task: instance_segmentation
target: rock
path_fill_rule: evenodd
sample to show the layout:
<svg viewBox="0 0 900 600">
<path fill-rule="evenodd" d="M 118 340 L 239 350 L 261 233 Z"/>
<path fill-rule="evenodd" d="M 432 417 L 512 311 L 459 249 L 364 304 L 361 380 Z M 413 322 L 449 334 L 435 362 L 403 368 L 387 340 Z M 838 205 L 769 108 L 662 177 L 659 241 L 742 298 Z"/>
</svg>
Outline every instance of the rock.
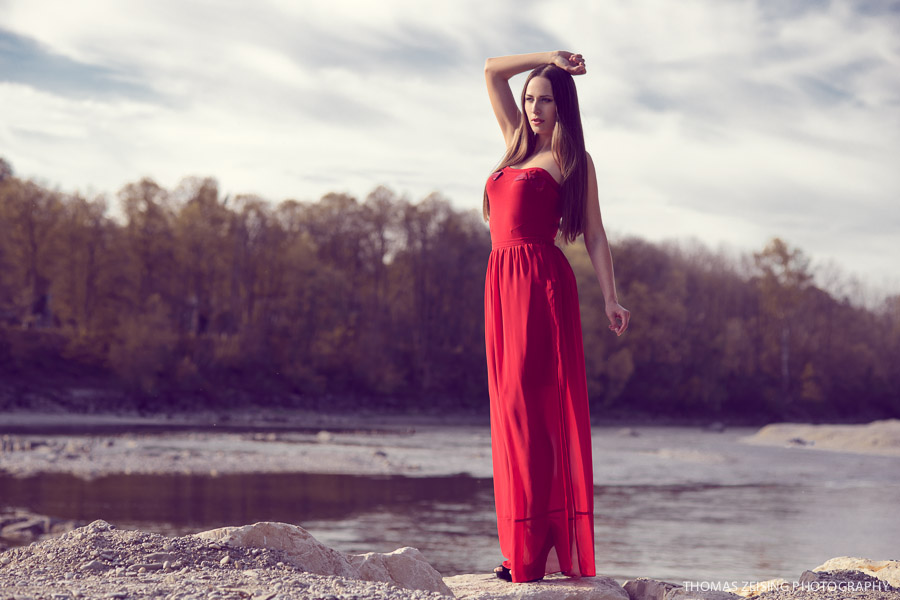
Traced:
<svg viewBox="0 0 900 600">
<path fill-rule="evenodd" d="M 134 571 L 132 570 L 141 571 L 141 570 L 150 571 L 160 570 L 164 567 L 162 563 L 137 563 L 131 565 L 127 567 L 126 571 Z"/>
<path fill-rule="evenodd" d="M 350 564 L 358 570 L 360 580 L 385 582 L 408 589 L 417 589 L 438 592 L 445 595 L 452 595 L 451 591 L 444 582 L 440 573 L 429 564 L 417 548 L 405 547 L 390 553 L 370 553 L 348 556 Z"/>
<path fill-rule="evenodd" d="M 804 570 L 797 582 L 803 584 L 819 580 L 819 575 L 812 571 L 808 570 Z"/>
<path fill-rule="evenodd" d="M 681 586 L 678 584 L 662 581 L 645 578 L 640 578 L 633 580 L 628 580 L 622 585 L 631 600 L 663 600 L 668 592 L 673 589 Z"/>
<path fill-rule="evenodd" d="M 900 561 L 896 560 L 886 560 L 878 561 L 865 558 L 851 557 L 836 557 L 829 560 L 813 569 L 814 572 L 845 570 L 853 570 L 860 571 L 886 582 L 895 588 L 900 588 Z"/>
<path fill-rule="evenodd" d="M 774 590 L 789 590 L 794 586 L 782 577 L 758 582 L 735 589 L 731 590 L 733 593 L 745 598 L 752 598 L 760 594 Z M 810 572 L 806 570 L 804 573 Z"/>
<path fill-rule="evenodd" d="M 115 530 L 116 527 L 101 519 L 99 519 L 90 523 L 84 528 L 87 532 L 92 533 L 96 533 L 110 531 Z"/>
<path fill-rule="evenodd" d="M 174 562 L 174 557 L 170 553 L 166 552 L 156 552 L 147 555 L 144 557 L 147 562 Z M 100 555 L 105 557 L 105 552 Z"/>
<path fill-rule="evenodd" d="M 358 578 L 358 572 L 349 562 L 343 554 L 326 546 L 318 541 L 302 527 L 285 523 L 273 522 L 260 522 L 240 527 L 224 527 L 194 534 L 195 537 L 246 548 L 265 548 L 282 551 L 290 564 L 306 572 L 324 575 L 335 575 L 351 578 Z"/>
<path fill-rule="evenodd" d="M 623 587 L 631 600 L 741 600 L 741 596 L 727 591 L 714 589 L 707 589 L 703 586 L 697 585 L 690 587 L 685 587 L 679 584 L 646 578 L 638 578 L 638 579 L 626 581 Z M 748 592 L 747 596 L 754 595 Z"/>
<path fill-rule="evenodd" d="M 93 571 L 107 570 L 111 567 L 97 560 L 92 560 L 83 564 L 81 567 L 82 570 Z"/>
<path fill-rule="evenodd" d="M 742 597 L 730 592 L 721 590 L 706 590 L 700 589 L 696 590 L 683 587 L 678 587 L 669 591 L 663 600 L 742 600 Z"/>
<path fill-rule="evenodd" d="M 7 511 L 0 509 L 0 538 L 4 538 L 8 541 L 14 541 L 19 544 L 26 544 L 38 540 L 47 535 L 58 534 L 71 531 L 79 525 L 77 521 L 65 520 L 43 515 L 39 515 L 20 510 Z"/>
<path fill-rule="evenodd" d="M 50 517 L 36 516 L 31 518 L 7 525 L 1 530 L 4 537 L 19 539 L 27 538 L 34 539 L 50 531 Z"/>
<path fill-rule="evenodd" d="M 475 600 L 513 599 L 532 600 L 629 600 L 629 595 L 615 580 L 604 576 L 579 578 L 571 578 L 561 575 L 549 575 L 539 582 L 529 583 L 511 583 L 499 579 L 492 574 L 477 574 L 475 575 L 461 575 L 444 578 L 444 582 L 457 598 Z"/>
</svg>

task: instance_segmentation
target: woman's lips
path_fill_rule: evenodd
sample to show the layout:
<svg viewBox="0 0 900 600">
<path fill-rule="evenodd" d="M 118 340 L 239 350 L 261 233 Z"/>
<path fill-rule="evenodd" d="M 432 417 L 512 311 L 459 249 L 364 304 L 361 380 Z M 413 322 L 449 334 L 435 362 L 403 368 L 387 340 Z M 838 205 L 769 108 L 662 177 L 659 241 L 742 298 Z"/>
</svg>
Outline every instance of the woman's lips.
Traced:
<svg viewBox="0 0 900 600">
<path fill-rule="evenodd" d="M 536 125 L 538 125 L 544 122 L 544 120 L 543 119 L 535 118 L 530 121 Z"/>
</svg>

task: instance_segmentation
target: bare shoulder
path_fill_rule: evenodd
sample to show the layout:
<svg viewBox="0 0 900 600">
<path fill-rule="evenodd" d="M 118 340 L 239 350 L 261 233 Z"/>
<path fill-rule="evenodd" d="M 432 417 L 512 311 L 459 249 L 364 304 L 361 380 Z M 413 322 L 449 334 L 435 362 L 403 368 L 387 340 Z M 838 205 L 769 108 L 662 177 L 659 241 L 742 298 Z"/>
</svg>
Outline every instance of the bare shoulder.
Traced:
<svg viewBox="0 0 900 600">
<path fill-rule="evenodd" d="M 589 180 L 596 177 L 596 173 L 594 164 L 591 156 L 589 152 L 585 151 L 586 163 L 586 169 Z"/>
</svg>

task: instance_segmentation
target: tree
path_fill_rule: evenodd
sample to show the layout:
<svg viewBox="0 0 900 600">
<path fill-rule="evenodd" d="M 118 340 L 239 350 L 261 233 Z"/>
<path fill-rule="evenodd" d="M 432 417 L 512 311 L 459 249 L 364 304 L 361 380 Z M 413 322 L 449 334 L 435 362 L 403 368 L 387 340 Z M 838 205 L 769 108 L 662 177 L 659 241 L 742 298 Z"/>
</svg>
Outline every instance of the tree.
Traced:
<svg viewBox="0 0 900 600">
<path fill-rule="evenodd" d="M 14 303 L 18 305 L 20 313 L 25 315 L 25 321 L 30 325 L 47 327 L 53 324 L 54 320 L 51 292 L 52 271 L 60 253 L 57 248 L 59 243 L 56 233 L 63 214 L 63 205 L 60 193 L 49 190 L 30 181 L 11 180 L 3 189 L 2 208 L 3 216 L 2 221 L 6 223 L 8 262 L 13 268 L 12 279 L 17 282 L 19 294 Z"/>
<path fill-rule="evenodd" d="M 792 390 L 791 353 L 792 347 L 792 323 L 798 316 L 803 303 L 804 294 L 811 282 L 812 276 L 809 270 L 809 260 L 800 249 L 791 248 L 779 238 L 774 238 L 762 251 L 753 255 L 757 273 L 755 281 L 758 290 L 761 320 L 760 328 L 763 333 L 763 353 L 773 356 L 769 349 L 774 346 L 778 348 L 778 369 L 781 385 L 781 400 L 784 406 L 790 406 Z"/>
</svg>

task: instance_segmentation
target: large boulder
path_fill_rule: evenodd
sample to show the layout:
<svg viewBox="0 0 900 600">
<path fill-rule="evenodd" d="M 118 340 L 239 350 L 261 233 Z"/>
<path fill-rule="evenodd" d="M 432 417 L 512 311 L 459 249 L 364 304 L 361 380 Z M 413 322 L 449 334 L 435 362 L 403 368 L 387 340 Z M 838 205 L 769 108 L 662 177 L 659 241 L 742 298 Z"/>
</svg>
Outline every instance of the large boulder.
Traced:
<svg viewBox="0 0 900 600">
<path fill-rule="evenodd" d="M 355 579 L 359 578 L 358 570 L 352 566 L 344 554 L 328 547 L 317 540 L 307 531 L 299 526 L 277 522 L 259 522 L 254 524 L 237 527 L 224 527 L 194 534 L 200 538 L 240 547 L 266 548 L 283 552 L 287 562 L 306 572 L 322 575 L 335 575 Z"/>
<path fill-rule="evenodd" d="M 540 581 L 532 583 L 512 583 L 501 580 L 491 574 L 478 574 L 474 575 L 461 575 L 444 578 L 444 581 L 457 598 L 471 600 L 500 600 L 504 599 L 527 600 L 629 600 L 628 594 L 616 581 L 608 577 L 596 577 L 572 578 L 561 575 L 549 575 Z"/>
<path fill-rule="evenodd" d="M 860 571 L 886 582 L 895 588 L 900 588 L 900 560 L 874 560 L 865 558 L 851 557 L 845 556 L 832 558 L 812 570 L 815 572 L 853 570 Z"/>
<path fill-rule="evenodd" d="M 430 565 L 417 548 L 405 547 L 389 553 L 370 553 L 348 556 L 350 564 L 358 570 L 359 578 L 364 580 L 386 582 L 403 588 L 424 590 L 437 592 L 449 596 L 454 595 L 444 582 L 441 574 Z"/>
<path fill-rule="evenodd" d="M 259 522 L 254 524 L 238 527 L 224 527 L 194 534 L 200 538 L 240 547 L 264 548 L 281 551 L 288 563 L 306 572 L 322 575 L 331 575 L 376 582 L 385 582 L 402 588 L 433 591 L 448 595 L 452 595 L 439 573 L 429 564 L 418 550 L 410 547 L 402 548 L 390 553 L 371 553 L 349 556 L 326 546 L 314 538 L 307 530 L 295 525 L 276 522 Z"/>
</svg>

